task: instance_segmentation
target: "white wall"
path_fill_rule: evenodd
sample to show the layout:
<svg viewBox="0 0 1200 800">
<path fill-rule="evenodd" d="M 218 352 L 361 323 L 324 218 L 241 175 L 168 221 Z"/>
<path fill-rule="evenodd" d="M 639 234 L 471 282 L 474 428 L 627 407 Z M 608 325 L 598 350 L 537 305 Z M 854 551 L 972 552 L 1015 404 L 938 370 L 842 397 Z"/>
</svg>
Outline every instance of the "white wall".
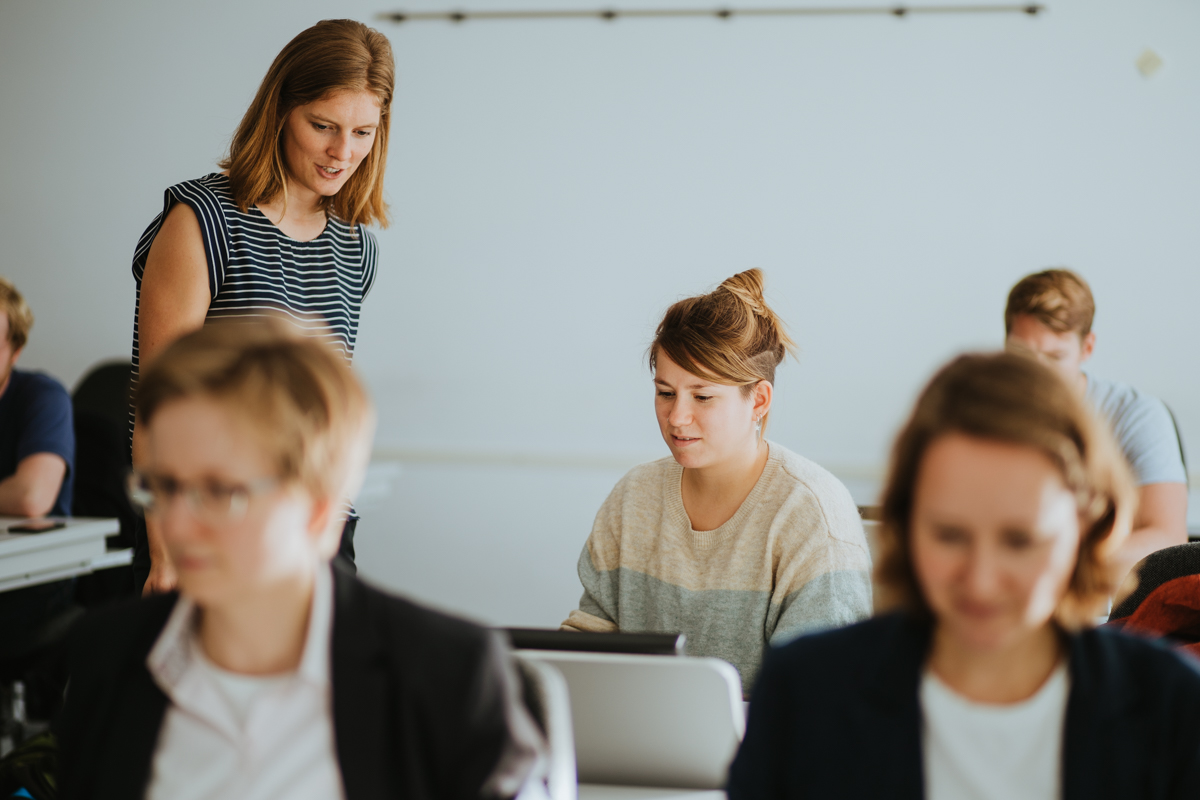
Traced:
<svg viewBox="0 0 1200 800">
<path fill-rule="evenodd" d="M 364 311 L 357 362 L 381 406 L 380 458 L 407 462 L 362 527 L 366 571 L 387 583 L 495 621 L 553 623 L 576 597 L 573 563 L 596 507 L 624 466 L 662 452 L 653 423 L 643 350 L 665 305 L 753 265 L 767 271 L 769 299 L 789 323 L 804 353 L 781 371 L 771 436 L 848 476 L 875 472 L 915 391 L 939 362 L 958 350 L 998 344 L 1004 294 L 1020 275 L 1048 265 L 1071 265 L 1090 278 L 1099 304 L 1097 372 L 1134 383 L 1170 402 L 1200 459 L 1200 372 L 1192 368 L 1200 243 L 1200 52 L 1200 6 L 1186 0 L 1052 0 L 1042 16 L 691 20 L 377 25 L 394 41 L 399 77 L 387 184 L 396 224 L 380 234 L 382 272 Z M 128 354 L 133 294 L 128 262 L 138 236 L 160 207 L 164 186 L 211 170 L 273 55 L 295 32 L 325 16 L 373 19 L 388 0 L 172 3 L 5 0 L 0 5 L 0 151 L 8 158 L 0 196 L 0 269 L 24 289 L 39 318 L 24 361 L 72 383 L 97 359 Z M 1133 61 L 1150 46 L 1166 60 L 1159 75 L 1143 79 Z M 467 7 L 592 6 L 581 1 L 479 2 Z M 426 0 L 406 8 L 447 8 Z"/>
</svg>

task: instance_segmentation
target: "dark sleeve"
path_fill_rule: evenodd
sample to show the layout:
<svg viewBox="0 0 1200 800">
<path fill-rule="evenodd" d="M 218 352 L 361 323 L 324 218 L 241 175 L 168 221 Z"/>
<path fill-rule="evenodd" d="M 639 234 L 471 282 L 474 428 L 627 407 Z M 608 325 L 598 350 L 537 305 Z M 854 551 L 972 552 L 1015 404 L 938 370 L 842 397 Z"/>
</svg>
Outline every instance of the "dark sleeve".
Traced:
<svg viewBox="0 0 1200 800">
<path fill-rule="evenodd" d="M 361 299 L 365 300 L 374 284 L 377 274 L 378 252 L 378 244 L 375 236 L 360 225 L 359 230 L 363 245 L 362 280 L 362 290 Z"/>
<path fill-rule="evenodd" d="M 1193 737 L 1186 747 L 1180 758 L 1180 775 L 1171 797 L 1177 800 L 1193 799 L 1200 796 L 1200 743 Z"/>
<path fill-rule="evenodd" d="M 101 700 L 105 693 L 97 689 L 103 682 L 103 670 L 91 658 L 102 643 L 94 634 L 87 621 L 76 626 L 68 642 L 68 657 L 67 664 L 69 679 L 61 712 L 55 721 L 54 728 L 60 747 L 60 797 L 64 800 L 86 797 L 91 767 L 87 755 L 89 749 L 86 744 L 94 736 L 96 727 L 103 715 L 103 705 Z"/>
<path fill-rule="evenodd" d="M 1170 693 L 1161 704 L 1170 716 L 1170 721 L 1157 726 L 1175 742 L 1174 767 L 1175 776 L 1168 796 L 1179 799 L 1200 797 L 1200 665 L 1191 654 L 1171 653 L 1172 657 L 1183 663 L 1169 664 L 1171 678 L 1159 677 L 1156 682 Z"/>
<path fill-rule="evenodd" d="M 789 701 L 785 676 L 780 664 L 779 651 L 769 651 L 766 660 L 753 689 L 745 736 L 730 768 L 727 790 L 729 800 L 762 800 L 779 797 L 779 786 L 781 763 L 779 753 L 785 749 L 784 736 L 784 725 L 788 718 Z"/>
<path fill-rule="evenodd" d="M 102 800 L 142 796 L 148 779 L 159 732 L 168 701 L 144 667 L 145 657 L 174 606 L 176 594 L 112 605 L 90 613 L 72 628 L 67 647 L 68 681 L 63 708 L 52 727 L 60 743 L 60 800 Z"/>
<path fill-rule="evenodd" d="M 68 476 L 74 469 L 75 447 L 71 400 L 65 389 L 55 380 L 38 374 L 31 383 L 31 391 L 22 411 L 23 415 L 17 442 L 17 463 L 31 455 L 39 453 L 49 453 L 60 456 L 66 462 Z"/>
<path fill-rule="evenodd" d="M 205 184 L 205 179 L 188 181 L 171 187 L 165 191 L 163 210 L 152 221 L 140 238 L 136 247 L 132 267 L 133 274 L 140 287 L 150 249 L 168 213 L 175 204 L 183 203 L 193 210 L 199 224 L 204 244 L 210 287 L 210 298 L 216 297 L 222 285 L 229 256 L 229 232 L 220 199 L 216 193 Z"/>
<path fill-rule="evenodd" d="M 497 632 L 487 632 L 471 669 L 467 674 L 459 712 L 456 716 L 462 723 L 446 763 L 454 797 L 474 800 L 481 797 L 508 798 L 515 796 L 535 769 L 541 765 L 545 744 L 523 701 L 519 679 L 508 648 Z"/>
</svg>

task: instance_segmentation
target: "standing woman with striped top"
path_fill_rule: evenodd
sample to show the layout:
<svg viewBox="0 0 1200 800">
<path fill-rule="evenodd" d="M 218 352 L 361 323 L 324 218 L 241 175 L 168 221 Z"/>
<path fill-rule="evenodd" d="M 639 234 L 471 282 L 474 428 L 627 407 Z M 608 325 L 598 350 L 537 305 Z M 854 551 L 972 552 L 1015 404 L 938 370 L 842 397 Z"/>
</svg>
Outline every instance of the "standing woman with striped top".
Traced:
<svg viewBox="0 0 1200 800">
<path fill-rule="evenodd" d="M 355 20 L 325 20 L 297 35 L 276 57 L 235 134 L 222 170 L 166 189 L 164 207 L 139 240 L 132 263 L 137 290 L 133 346 L 134 376 L 173 340 L 215 318 L 284 315 L 352 358 L 361 307 L 376 275 L 377 241 L 364 225 L 388 225 L 383 186 L 394 75 L 393 55 L 387 37 Z M 135 534 L 134 576 L 143 593 L 168 592 L 176 585 L 175 573 L 153 523 Z M 340 554 L 353 562 L 353 514 L 343 532 Z M 133 459 L 139 463 L 141 432 L 133 422 Z"/>
</svg>

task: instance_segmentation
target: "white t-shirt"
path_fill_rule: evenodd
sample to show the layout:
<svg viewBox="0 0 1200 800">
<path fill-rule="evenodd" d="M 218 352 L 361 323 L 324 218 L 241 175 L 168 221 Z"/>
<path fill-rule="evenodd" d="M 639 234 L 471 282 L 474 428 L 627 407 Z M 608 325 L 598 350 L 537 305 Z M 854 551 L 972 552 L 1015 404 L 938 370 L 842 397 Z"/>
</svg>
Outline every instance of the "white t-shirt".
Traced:
<svg viewBox="0 0 1200 800">
<path fill-rule="evenodd" d="M 927 669 L 922 679 L 919 693 L 923 717 L 922 740 L 927 800 L 1058 800 L 1062 797 L 1062 743 L 1069 682 L 1065 661 L 1060 663 L 1036 694 L 1024 701 L 1004 705 L 977 703 L 958 695 Z"/>
</svg>

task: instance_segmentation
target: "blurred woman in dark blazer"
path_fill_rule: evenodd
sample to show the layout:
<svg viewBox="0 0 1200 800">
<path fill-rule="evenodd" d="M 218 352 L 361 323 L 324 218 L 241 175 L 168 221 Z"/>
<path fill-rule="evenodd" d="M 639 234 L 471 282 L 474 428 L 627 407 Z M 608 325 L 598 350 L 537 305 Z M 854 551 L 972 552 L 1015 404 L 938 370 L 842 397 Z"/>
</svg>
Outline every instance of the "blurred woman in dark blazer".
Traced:
<svg viewBox="0 0 1200 800">
<path fill-rule="evenodd" d="M 1200 676 L 1194 663 L 1156 644 L 1091 627 L 1114 590 L 1108 559 L 1128 534 L 1136 505 L 1132 480 L 1111 436 L 1074 392 L 1049 369 L 1020 355 L 963 356 L 943 369 L 925 389 L 894 447 L 884 499 L 877 581 L 885 614 L 858 625 L 799 639 L 770 655 L 752 696 L 747 734 L 730 772 L 729 798 L 927 798 L 934 800 L 1200 797 Z"/>
<path fill-rule="evenodd" d="M 136 404 L 146 436 L 145 460 L 130 481 L 130 497 L 156 520 L 179 576 L 178 590 L 100 613 L 84 621 L 74 640 L 67 702 L 60 725 L 63 797 L 180 800 L 207 798 L 510 798 L 535 781 L 543 744 L 522 704 L 510 657 L 494 633 L 380 592 L 330 562 L 338 546 L 347 505 L 361 484 L 370 450 L 373 415 L 367 396 L 340 353 L 276 320 L 213 323 L 172 343 L 141 377 Z"/>
</svg>

